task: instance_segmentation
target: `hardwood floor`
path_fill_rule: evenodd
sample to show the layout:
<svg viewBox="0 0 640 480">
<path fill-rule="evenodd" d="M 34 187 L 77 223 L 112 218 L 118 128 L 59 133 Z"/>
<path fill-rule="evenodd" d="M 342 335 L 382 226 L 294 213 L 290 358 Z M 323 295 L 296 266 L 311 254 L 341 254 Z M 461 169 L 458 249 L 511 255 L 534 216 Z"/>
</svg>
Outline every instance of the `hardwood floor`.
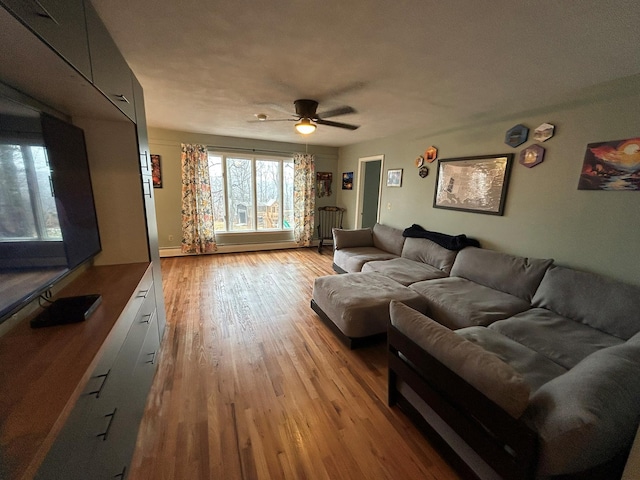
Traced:
<svg viewBox="0 0 640 480">
<path fill-rule="evenodd" d="M 386 360 L 384 344 L 351 351 L 338 341 L 310 308 L 313 281 L 316 276 L 333 274 L 329 249 L 321 256 L 312 249 L 170 258 L 161 260 L 168 319 L 168 323 L 157 372 L 141 427 L 129 479 L 430 479 L 445 480 L 458 478 L 404 415 L 386 404 Z"/>
</svg>

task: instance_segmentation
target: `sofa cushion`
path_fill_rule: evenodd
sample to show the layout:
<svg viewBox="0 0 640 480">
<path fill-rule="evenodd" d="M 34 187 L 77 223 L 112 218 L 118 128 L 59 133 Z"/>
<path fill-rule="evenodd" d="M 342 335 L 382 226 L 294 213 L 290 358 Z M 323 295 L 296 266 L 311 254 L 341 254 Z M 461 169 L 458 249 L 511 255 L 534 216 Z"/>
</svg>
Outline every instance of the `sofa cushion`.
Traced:
<svg viewBox="0 0 640 480">
<path fill-rule="evenodd" d="M 399 302 L 391 301 L 390 306 L 390 318 L 393 325 L 423 349 L 514 417 L 518 418 L 525 410 L 528 404 L 530 390 L 522 375 L 496 356 L 416 311 Z"/>
<path fill-rule="evenodd" d="M 530 308 L 530 304 L 518 297 L 481 285 L 460 277 L 448 277 L 439 279 L 429 280 L 412 284 L 408 287 L 423 295 L 427 299 L 429 306 L 427 313 L 435 320 L 452 329 L 456 329 L 476 325 L 488 325 L 496 321 L 507 318 Z"/>
<path fill-rule="evenodd" d="M 555 312 L 560 315 L 567 317 L 624 339 L 628 339 L 640 330 L 640 288 L 591 273 L 576 270 L 564 267 L 555 266 L 547 271 L 533 299 L 532 304 L 537 307 L 546 308 Z"/>
<path fill-rule="evenodd" d="M 568 369 L 573 367 L 586 357 L 599 350 L 623 343 L 619 338 L 559 315 L 546 309 L 534 308 L 516 315 L 510 318 L 492 323 L 489 328 L 506 336 L 526 346 Z"/>
<path fill-rule="evenodd" d="M 418 262 L 401 257 L 382 261 L 370 261 L 363 265 L 361 272 L 378 272 L 406 286 L 419 281 L 430 279 L 446 277 L 447 274 L 435 267 L 425 263 Z"/>
<path fill-rule="evenodd" d="M 457 255 L 450 273 L 453 276 L 459 276 L 494 289 L 513 295 L 530 302 L 546 271 L 552 263 L 553 259 L 536 259 L 516 256 L 485 249 L 473 247 L 467 247 L 460 251 Z"/>
<path fill-rule="evenodd" d="M 350 230 L 334 228 L 332 230 L 335 250 L 346 248 L 355 247 L 373 247 L 373 231 L 369 228 Z"/>
<path fill-rule="evenodd" d="M 355 273 L 350 274 L 322 276 L 315 279 L 313 290 L 313 298 L 316 303 L 338 328 L 348 337 L 357 338 L 387 332 L 389 320 L 389 302 L 394 299 L 403 302 L 418 310 L 425 311 L 426 303 L 422 297 L 406 287 L 377 273 Z"/>
<path fill-rule="evenodd" d="M 451 270 L 455 258 L 457 253 L 456 251 L 449 250 L 428 239 L 407 237 L 402 248 L 401 257 L 430 265 L 448 274 Z"/>
<path fill-rule="evenodd" d="M 377 248 L 392 253 L 397 256 L 401 255 L 405 239 L 402 234 L 402 230 L 392 227 L 376 223 L 373 228 L 373 245 Z"/>
<path fill-rule="evenodd" d="M 475 326 L 456 330 L 454 332 L 497 356 L 512 367 L 523 376 L 532 393 L 552 379 L 564 373 L 568 370 L 535 351 L 487 327 Z"/>
<path fill-rule="evenodd" d="M 601 350 L 587 357 L 572 369 L 544 385 L 533 395 L 525 416 L 537 431 L 541 440 L 539 471 L 540 476 L 579 472 L 605 462 L 631 446 L 640 420 L 640 376 L 640 344 L 622 344 Z"/>
<path fill-rule="evenodd" d="M 353 248 L 343 248 L 334 252 L 333 263 L 345 271 L 351 273 L 360 272 L 364 264 L 370 261 L 383 260 L 388 260 L 399 257 L 397 255 L 379 249 L 375 247 L 355 247 Z"/>
</svg>

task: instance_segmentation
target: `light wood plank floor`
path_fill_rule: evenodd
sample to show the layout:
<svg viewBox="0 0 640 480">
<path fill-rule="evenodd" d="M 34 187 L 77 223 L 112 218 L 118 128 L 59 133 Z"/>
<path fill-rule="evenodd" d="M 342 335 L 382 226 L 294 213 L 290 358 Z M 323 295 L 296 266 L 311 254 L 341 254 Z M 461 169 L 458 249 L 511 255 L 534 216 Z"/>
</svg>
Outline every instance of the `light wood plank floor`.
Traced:
<svg viewBox="0 0 640 480">
<path fill-rule="evenodd" d="M 321 256 L 313 248 L 269 252 L 215 255 L 162 259 L 162 266 L 168 323 L 157 372 L 141 427 L 129 479 L 429 479 L 446 480 L 458 478 L 404 415 L 386 404 L 386 361 L 384 344 L 351 351 L 342 345 L 309 307 L 314 277 L 332 274 L 330 248 Z"/>
</svg>

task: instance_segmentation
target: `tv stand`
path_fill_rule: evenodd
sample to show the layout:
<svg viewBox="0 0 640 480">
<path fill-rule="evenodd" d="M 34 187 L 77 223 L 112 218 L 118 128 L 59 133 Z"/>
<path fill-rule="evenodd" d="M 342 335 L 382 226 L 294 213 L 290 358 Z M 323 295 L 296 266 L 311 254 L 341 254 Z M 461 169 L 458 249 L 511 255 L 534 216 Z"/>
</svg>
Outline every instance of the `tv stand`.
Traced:
<svg viewBox="0 0 640 480">
<path fill-rule="evenodd" d="M 96 309 L 102 303 L 102 297 L 98 294 L 91 294 L 78 296 L 60 298 L 51 303 L 51 305 L 30 321 L 31 328 L 39 328 L 80 322 L 86 320 Z"/>
</svg>

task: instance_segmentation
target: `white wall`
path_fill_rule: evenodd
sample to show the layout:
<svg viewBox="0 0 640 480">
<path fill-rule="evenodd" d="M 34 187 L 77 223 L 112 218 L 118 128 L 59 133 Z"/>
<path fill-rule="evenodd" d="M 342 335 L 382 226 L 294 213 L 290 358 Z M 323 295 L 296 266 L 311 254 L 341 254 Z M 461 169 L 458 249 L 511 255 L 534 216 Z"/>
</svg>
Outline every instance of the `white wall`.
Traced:
<svg viewBox="0 0 640 480">
<path fill-rule="evenodd" d="M 640 75 L 579 92 L 554 107 L 503 118 L 498 111 L 455 125 L 442 124 L 438 131 L 412 131 L 386 138 L 340 148 L 339 172 L 357 171 L 358 157 L 385 154 L 384 176 L 388 169 L 404 168 L 404 175 L 402 188 L 383 188 L 381 200 L 381 223 L 404 228 L 416 222 L 427 229 L 454 235 L 463 233 L 478 239 L 484 247 L 531 257 L 554 258 L 556 263 L 597 272 L 640 285 L 640 191 L 578 191 L 577 187 L 587 143 L 640 137 Z M 413 162 L 431 144 L 439 149 L 439 159 L 478 155 L 515 153 L 516 157 L 509 183 L 504 216 L 494 216 L 432 208 L 438 162 L 431 164 L 429 177 L 421 179 Z M 546 150 L 544 163 L 530 169 L 517 163 L 519 152 L 533 143 L 532 130 L 544 121 L 556 125 L 556 136 L 541 144 Z M 530 140 L 514 150 L 504 143 L 505 132 L 519 122 L 531 128 Z M 338 205 L 348 208 L 348 226 L 352 226 L 356 199 L 356 188 L 351 191 L 338 190 Z"/>
</svg>

